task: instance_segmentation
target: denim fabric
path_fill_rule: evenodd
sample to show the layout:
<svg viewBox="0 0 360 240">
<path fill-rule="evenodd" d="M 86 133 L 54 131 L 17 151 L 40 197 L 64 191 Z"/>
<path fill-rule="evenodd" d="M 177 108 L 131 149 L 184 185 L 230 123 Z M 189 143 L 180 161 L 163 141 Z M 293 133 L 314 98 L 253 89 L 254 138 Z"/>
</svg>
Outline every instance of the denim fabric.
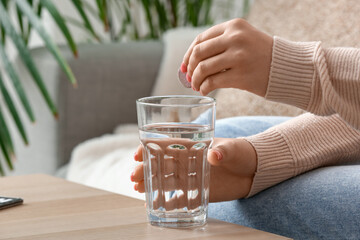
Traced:
<svg viewBox="0 0 360 240">
<path fill-rule="evenodd" d="M 264 131 L 270 127 L 283 122 L 287 120 L 291 119 L 291 117 L 273 117 L 251 116 L 244 117 L 235 117 L 223 119 L 216 121 L 215 128 L 215 137 L 234 138 L 244 136 L 248 136 L 256 134 Z"/>
<path fill-rule="evenodd" d="M 209 217 L 250 227 L 297 239 L 360 239 L 360 165 L 347 165 L 345 166 L 334 166 L 317 169 L 283 182 L 248 199 L 209 204 Z M 289 119 L 276 117 L 237 117 L 218 121 L 216 126 L 215 135 L 219 137 L 232 137 L 247 136 L 260 132 L 273 125 Z"/>
</svg>

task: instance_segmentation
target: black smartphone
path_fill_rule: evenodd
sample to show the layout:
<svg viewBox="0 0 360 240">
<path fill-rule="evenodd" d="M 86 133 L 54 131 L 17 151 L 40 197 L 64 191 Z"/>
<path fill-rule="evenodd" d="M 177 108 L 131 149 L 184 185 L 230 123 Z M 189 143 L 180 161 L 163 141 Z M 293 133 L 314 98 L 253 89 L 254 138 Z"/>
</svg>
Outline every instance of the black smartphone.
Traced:
<svg viewBox="0 0 360 240">
<path fill-rule="evenodd" d="M 5 197 L 0 196 L 0 210 L 3 209 L 19 205 L 23 203 L 23 199 L 19 198 Z"/>
</svg>

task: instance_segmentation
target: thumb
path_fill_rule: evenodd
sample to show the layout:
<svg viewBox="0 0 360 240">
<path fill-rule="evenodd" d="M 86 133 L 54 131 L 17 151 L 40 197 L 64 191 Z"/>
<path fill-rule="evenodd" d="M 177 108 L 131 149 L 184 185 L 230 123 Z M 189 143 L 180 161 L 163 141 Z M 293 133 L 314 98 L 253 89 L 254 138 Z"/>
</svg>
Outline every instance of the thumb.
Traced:
<svg viewBox="0 0 360 240">
<path fill-rule="evenodd" d="M 208 153 L 208 161 L 211 165 L 216 166 L 222 165 L 221 164 L 222 159 L 223 161 L 223 155 L 219 150 L 215 149 L 210 149 Z"/>
<path fill-rule="evenodd" d="M 233 139 L 219 138 L 215 138 L 212 147 L 208 152 L 208 160 L 211 165 L 217 166 L 221 165 L 225 161 L 232 158 L 233 152 L 236 151 L 236 147 Z"/>
<path fill-rule="evenodd" d="M 215 149 L 210 149 L 207 155 L 208 159 L 208 162 L 212 165 L 216 166 L 220 165 L 222 160 L 223 160 L 223 155 L 219 150 Z"/>
<path fill-rule="evenodd" d="M 209 163 L 214 166 L 223 166 L 229 168 L 229 170 L 240 173 L 244 175 L 252 174 L 256 171 L 257 165 L 256 153 L 254 149 L 250 143 L 245 140 L 241 139 L 215 138 L 212 148 L 208 151 L 208 155 L 207 155 Z"/>
</svg>

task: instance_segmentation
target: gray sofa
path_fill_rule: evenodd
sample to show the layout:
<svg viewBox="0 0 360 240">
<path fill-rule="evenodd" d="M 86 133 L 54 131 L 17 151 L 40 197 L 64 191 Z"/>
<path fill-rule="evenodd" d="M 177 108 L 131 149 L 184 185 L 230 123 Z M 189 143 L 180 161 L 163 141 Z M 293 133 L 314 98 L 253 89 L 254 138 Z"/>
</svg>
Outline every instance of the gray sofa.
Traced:
<svg viewBox="0 0 360 240">
<path fill-rule="evenodd" d="M 57 121 L 52 117 L 39 92 L 28 75 L 26 70 L 18 59 L 17 65 L 37 118 L 37 123 L 33 125 L 24 117 L 26 128 L 30 138 L 30 145 L 26 147 L 21 142 L 15 129 L 13 129 L 18 160 L 15 166 L 16 170 L 7 174 L 14 175 L 37 173 L 55 174 L 57 169 L 69 161 L 72 149 L 78 144 L 88 139 L 112 132 L 117 125 L 125 123 L 136 123 L 136 116 L 135 99 L 150 95 L 159 69 L 163 51 L 163 44 L 158 41 L 141 42 L 120 43 L 108 44 L 85 44 L 79 45 L 79 59 L 74 59 L 66 47 L 62 48 L 64 55 L 68 60 L 78 81 L 78 88 L 74 89 L 53 58 L 44 48 L 33 49 L 32 53 L 36 62 L 40 69 L 45 82 L 59 109 L 59 120 Z"/>
</svg>

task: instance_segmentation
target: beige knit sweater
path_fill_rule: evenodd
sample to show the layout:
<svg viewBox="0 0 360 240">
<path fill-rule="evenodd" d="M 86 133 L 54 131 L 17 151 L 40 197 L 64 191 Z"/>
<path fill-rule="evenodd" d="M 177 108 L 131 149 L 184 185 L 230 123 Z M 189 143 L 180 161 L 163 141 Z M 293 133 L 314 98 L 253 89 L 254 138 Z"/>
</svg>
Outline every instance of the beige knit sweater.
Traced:
<svg viewBox="0 0 360 240">
<path fill-rule="evenodd" d="M 321 42 L 293 42 L 278 37 L 274 37 L 272 62 L 266 99 L 293 105 L 310 112 L 302 115 L 259 134 L 246 138 L 254 147 L 257 153 L 258 163 L 252 187 L 248 197 L 285 180 L 315 168 L 335 164 L 339 164 L 350 161 L 360 160 L 360 49 L 354 48 L 322 48 Z"/>
</svg>

